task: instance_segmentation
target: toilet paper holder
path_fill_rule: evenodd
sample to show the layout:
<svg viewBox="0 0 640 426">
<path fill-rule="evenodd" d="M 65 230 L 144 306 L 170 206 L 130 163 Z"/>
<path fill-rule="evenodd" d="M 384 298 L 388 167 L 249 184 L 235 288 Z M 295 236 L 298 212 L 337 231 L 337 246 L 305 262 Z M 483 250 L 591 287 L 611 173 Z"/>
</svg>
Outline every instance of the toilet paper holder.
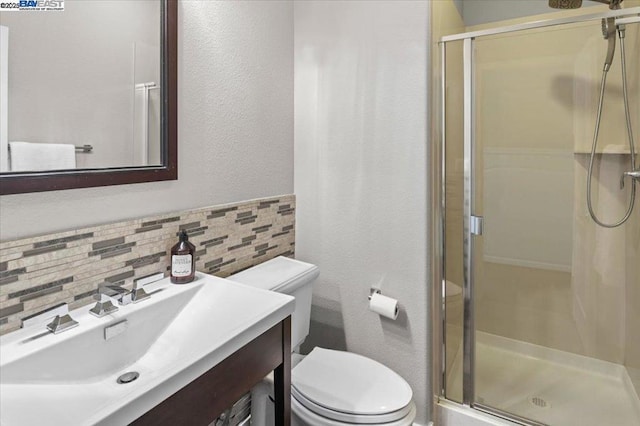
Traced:
<svg viewBox="0 0 640 426">
<path fill-rule="evenodd" d="M 370 288 L 370 293 L 368 297 L 368 300 L 372 300 L 371 299 L 374 294 L 382 294 L 380 289 L 374 288 Z"/>
<path fill-rule="evenodd" d="M 369 298 L 369 309 L 377 314 L 392 320 L 396 320 L 398 316 L 399 311 L 398 300 L 382 295 L 381 290 L 376 288 L 371 288 Z"/>
</svg>

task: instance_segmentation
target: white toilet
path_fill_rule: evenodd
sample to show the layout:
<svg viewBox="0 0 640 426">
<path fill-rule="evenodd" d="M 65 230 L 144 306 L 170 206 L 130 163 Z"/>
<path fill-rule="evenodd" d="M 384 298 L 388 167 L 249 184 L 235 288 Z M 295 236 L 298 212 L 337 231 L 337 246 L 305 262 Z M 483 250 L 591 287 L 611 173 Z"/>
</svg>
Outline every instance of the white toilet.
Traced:
<svg viewBox="0 0 640 426">
<path fill-rule="evenodd" d="M 295 353 L 309 332 L 312 286 L 319 273 L 317 266 L 285 257 L 278 257 L 231 276 L 227 279 L 245 284 L 291 295 L 296 298 L 296 306 L 292 318 L 291 342 L 293 351 L 292 358 L 291 390 L 292 424 L 313 426 L 367 424 L 390 426 L 410 426 L 415 418 L 416 411 L 411 388 L 405 380 L 387 367 L 373 360 L 357 354 L 315 347 L 306 357 Z M 252 424 L 258 426 L 273 425 L 272 381 L 268 378 L 252 390 Z"/>
</svg>

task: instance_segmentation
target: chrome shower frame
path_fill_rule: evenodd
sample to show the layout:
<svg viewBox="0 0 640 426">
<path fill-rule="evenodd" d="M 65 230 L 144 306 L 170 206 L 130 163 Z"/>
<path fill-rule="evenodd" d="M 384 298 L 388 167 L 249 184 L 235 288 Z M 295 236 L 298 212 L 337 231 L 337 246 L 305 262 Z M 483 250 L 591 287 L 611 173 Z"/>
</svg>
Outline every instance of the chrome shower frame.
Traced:
<svg viewBox="0 0 640 426">
<path fill-rule="evenodd" d="M 539 426 L 539 423 L 474 402 L 475 376 L 474 344 L 475 340 L 474 318 L 473 243 L 472 222 L 473 218 L 474 128 L 475 108 L 473 102 L 473 87 L 474 81 L 473 56 L 475 40 L 486 36 L 513 33 L 534 29 L 615 18 L 621 23 L 640 23 L 640 7 L 631 8 L 565 18 L 537 21 L 446 36 L 438 41 L 440 66 L 436 68 L 434 91 L 438 106 L 434 108 L 433 123 L 435 130 L 432 136 L 440 141 L 431 144 L 431 203 L 432 210 L 430 228 L 433 239 L 430 262 L 431 266 L 431 300 L 432 372 L 433 400 L 432 411 L 435 423 L 439 425 L 438 416 L 440 408 L 452 407 L 473 417 L 484 416 L 488 419 L 499 419 L 527 426 Z M 453 41 L 463 42 L 464 68 L 463 73 L 464 95 L 464 207 L 464 268 L 463 299 L 464 308 L 463 333 L 463 398 L 462 405 L 446 398 L 446 380 L 445 343 L 446 335 L 445 287 L 446 283 L 445 270 L 446 260 L 445 221 L 446 203 L 445 190 L 446 96 L 446 44 Z"/>
</svg>

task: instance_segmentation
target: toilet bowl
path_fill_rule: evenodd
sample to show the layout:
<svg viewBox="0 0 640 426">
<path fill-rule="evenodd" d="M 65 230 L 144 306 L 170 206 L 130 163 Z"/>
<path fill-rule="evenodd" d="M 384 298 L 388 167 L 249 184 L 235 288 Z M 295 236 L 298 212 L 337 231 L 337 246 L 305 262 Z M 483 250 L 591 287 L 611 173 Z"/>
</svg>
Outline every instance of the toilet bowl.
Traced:
<svg viewBox="0 0 640 426">
<path fill-rule="evenodd" d="M 407 382 L 386 366 L 366 357 L 349 352 L 332 350 L 315 347 L 292 371 L 292 411 L 294 415 L 294 423 L 320 425 L 368 424 L 385 425 L 410 425 L 415 415 L 415 407 L 412 400 L 412 391 Z"/>
<path fill-rule="evenodd" d="M 412 390 L 405 380 L 385 365 L 364 356 L 344 351 L 338 351 L 316 347 L 307 356 L 292 353 L 291 392 L 292 424 L 318 426 L 361 425 L 411 426 L 416 414 L 416 409 L 412 397 Z M 307 336 L 309 329 L 312 284 L 320 273 L 317 266 L 285 257 L 278 257 L 228 277 L 232 281 L 293 295 L 296 299 L 296 306 L 292 318 L 291 347 L 297 349 Z M 263 426 L 273 424 L 273 391 L 272 378 L 268 377 L 252 390 L 252 425 Z"/>
</svg>

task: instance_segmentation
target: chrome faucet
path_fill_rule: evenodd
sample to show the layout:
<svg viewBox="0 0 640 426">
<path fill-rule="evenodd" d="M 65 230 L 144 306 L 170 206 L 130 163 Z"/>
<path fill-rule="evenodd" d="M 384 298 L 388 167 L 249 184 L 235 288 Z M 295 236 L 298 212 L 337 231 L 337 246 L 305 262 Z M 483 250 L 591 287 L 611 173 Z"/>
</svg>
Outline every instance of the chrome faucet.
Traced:
<svg viewBox="0 0 640 426">
<path fill-rule="evenodd" d="M 620 189 L 624 189 L 624 181 L 625 177 L 629 177 L 634 180 L 640 181 L 640 169 L 636 169 L 636 170 L 624 172 L 622 175 L 620 182 Z"/>
<path fill-rule="evenodd" d="M 93 316 L 101 317 L 116 312 L 119 308 L 112 303 L 116 301 L 119 305 L 123 306 L 141 301 L 151 297 L 144 289 L 142 285 L 135 281 L 131 292 L 122 287 L 106 282 L 98 285 L 98 292 L 93 296 L 96 301 L 96 305 L 89 311 Z"/>
<path fill-rule="evenodd" d="M 118 310 L 118 307 L 113 304 L 111 297 L 120 294 L 119 291 L 114 289 L 107 285 L 100 284 L 98 287 L 98 292 L 92 296 L 96 302 L 96 306 L 88 310 L 90 314 L 99 318 L 102 318 L 103 316 L 111 314 Z"/>
<path fill-rule="evenodd" d="M 93 297 L 97 304 L 91 309 L 90 308 L 89 313 L 99 318 L 117 311 L 119 308 L 113 304 L 112 300 L 116 300 L 122 304 L 122 302 L 128 292 L 124 289 L 120 287 L 112 285 L 108 283 L 98 285 L 98 292 Z"/>
<path fill-rule="evenodd" d="M 639 169 L 632 171 L 624 172 L 624 175 L 632 178 L 637 180 L 640 179 L 640 169 Z"/>
<path fill-rule="evenodd" d="M 132 302 L 131 297 L 131 292 L 123 287 L 107 282 L 98 285 L 98 293 L 94 297 L 96 300 L 103 299 L 103 295 L 118 302 L 119 305 L 123 306 L 127 305 Z"/>
</svg>

